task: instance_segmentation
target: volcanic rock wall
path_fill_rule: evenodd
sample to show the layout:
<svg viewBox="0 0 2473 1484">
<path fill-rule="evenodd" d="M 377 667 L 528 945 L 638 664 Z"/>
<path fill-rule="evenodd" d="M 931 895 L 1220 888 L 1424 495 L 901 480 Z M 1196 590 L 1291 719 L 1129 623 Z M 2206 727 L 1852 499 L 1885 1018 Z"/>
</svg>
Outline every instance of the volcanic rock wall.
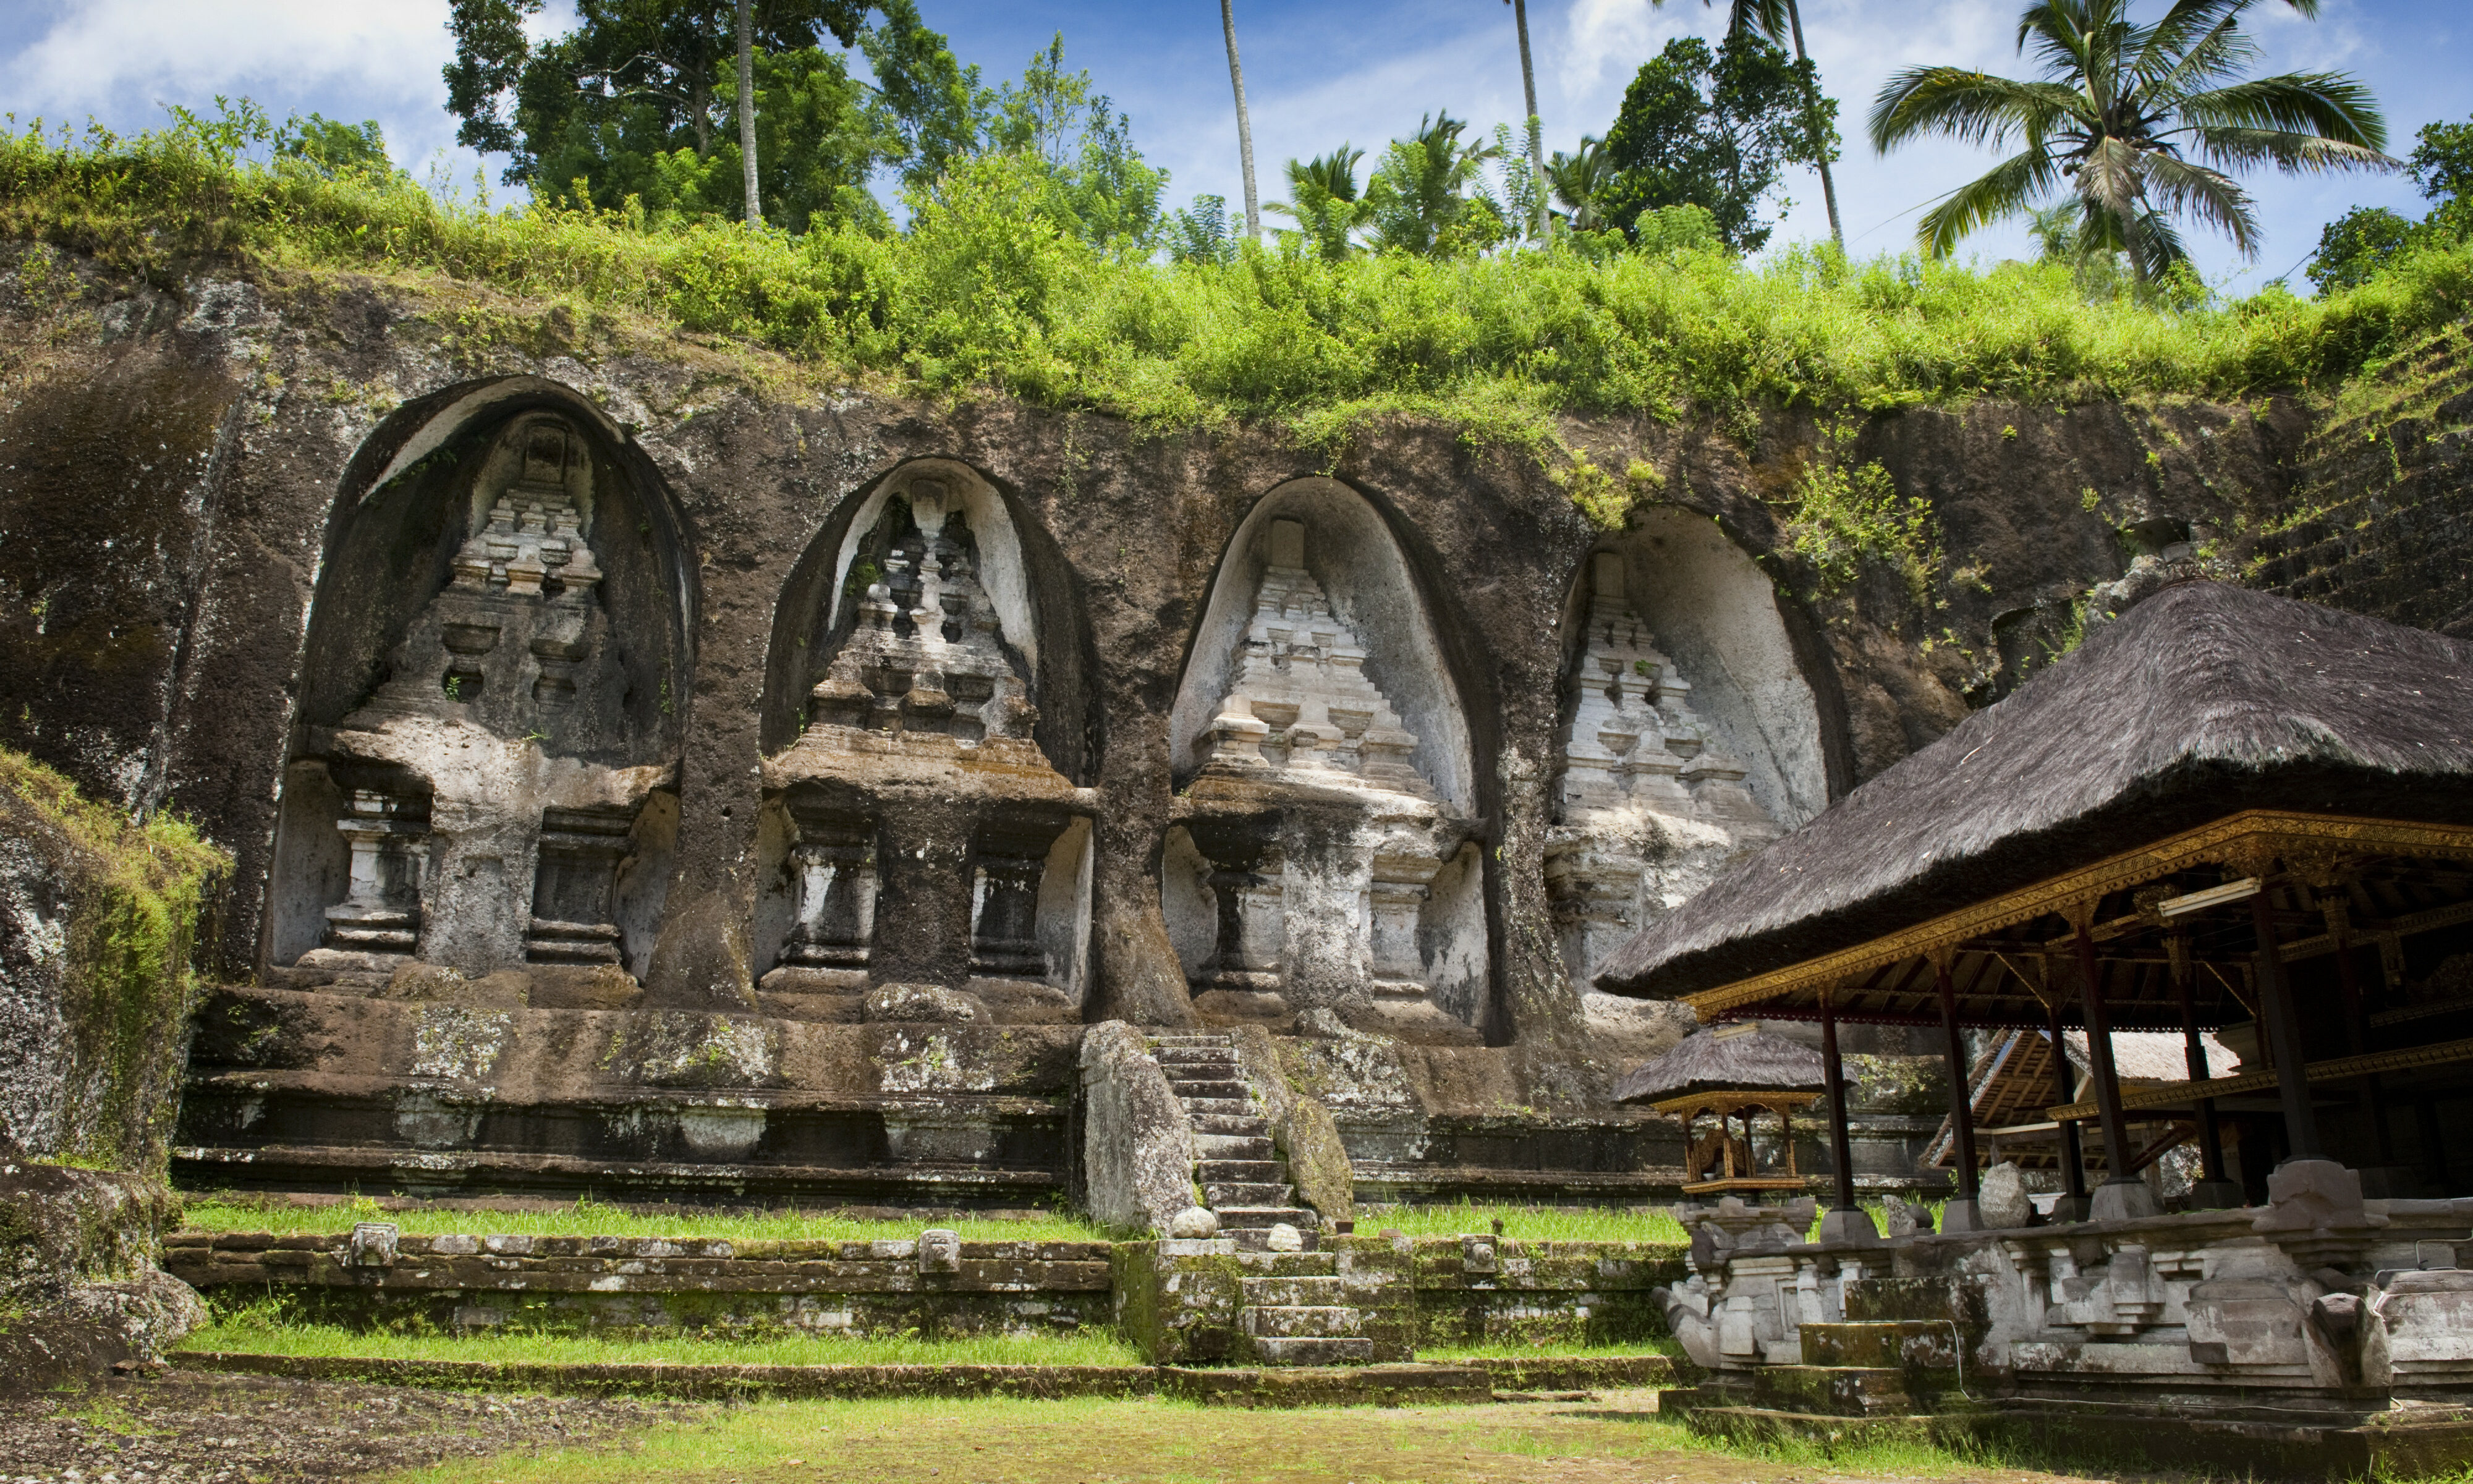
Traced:
<svg viewBox="0 0 2473 1484">
<path fill-rule="evenodd" d="M 228 1066 L 392 1066 L 342 1026 L 367 1022 L 454 1063 L 445 1011 L 552 1017 L 523 1033 L 564 1046 L 596 1014 L 663 1015 L 683 1077 L 715 1088 L 740 1022 L 764 1027 L 742 1060 L 779 1080 L 783 1037 L 821 1047 L 869 1022 L 969 1027 L 1261 1022 L 1337 1116 L 1361 1168 L 1392 1169 L 1400 1191 L 1447 1190 L 1465 1167 L 1628 1171 L 1672 1162 L 1661 1123 L 1602 1105 L 1611 1077 L 1679 1032 L 1672 1014 L 1587 993 L 1592 965 L 1643 921 L 2012 685 L 2086 620 L 2086 593 L 2161 552 L 2233 563 L 2290 515 L 2287 467 L 2311 422 L 2294 403 L 1964 407 L 1828 421 L 1779 414 L 1750 424 L 1573 421 L 1564 436 L 1596 467 L 1628 469 L 1639 497 L 1619 531 L 1596 526 L 1531 455 L 1404 419 L 1318 450 L 1260 425 L 1166 432 L 994 397 L 937 406 L 863 394 L 729 346 L 641 343 L 551 306 L 468 301 L 356 279 L 125 281 L 75 263 L 80 294 L 37 304 L 0 295 L 0 736 L 130 807 L 180 809 L 232 853 L 214 961 Z M 1934 562 L 1869 552 L 1844 576 L 1819 563 L 1794 497 L 1814 470 L 1874 464 L 1927 515 Z M 1929 1118 L 1884 1108 L 1874 1163 L 1890 1175 Z M 893 1098 L 924 1076 L 876 1067 L 865 1095 Z M 1927 1055 L 1882 1031 L 1872 1053 Z"/>
</svg>

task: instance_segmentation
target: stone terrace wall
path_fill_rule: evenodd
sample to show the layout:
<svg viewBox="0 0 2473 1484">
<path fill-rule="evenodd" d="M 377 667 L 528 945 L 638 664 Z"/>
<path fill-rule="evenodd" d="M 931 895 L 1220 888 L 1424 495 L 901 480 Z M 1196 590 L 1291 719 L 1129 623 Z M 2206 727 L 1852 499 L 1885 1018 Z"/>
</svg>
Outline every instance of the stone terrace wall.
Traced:
<svg viewBox="0 0 2473 1484">
<path fill-rule="evenodd" d="M 360 1256 L 348 1235 L 277 1236 L 265 1233 L 181 1233 L 167 1243 L 165 1266 L 219 1304 L 248 1304 L 278 1292 L 298 1319 L 352 1327 L 464 1330 L 496 1327 L 552 1333 L 651 1334 L 708 1331 L 749 1337 L 780 1334 L 946 1337 L 1052 1332 L 1109 1323 L 1109 1245 L 1102 1242 L 964 1242 L 942 1263 L 918 1241 L 755 1241 L 508 1235 L 400 1237 L 391 1251 Z"/>
</svg>

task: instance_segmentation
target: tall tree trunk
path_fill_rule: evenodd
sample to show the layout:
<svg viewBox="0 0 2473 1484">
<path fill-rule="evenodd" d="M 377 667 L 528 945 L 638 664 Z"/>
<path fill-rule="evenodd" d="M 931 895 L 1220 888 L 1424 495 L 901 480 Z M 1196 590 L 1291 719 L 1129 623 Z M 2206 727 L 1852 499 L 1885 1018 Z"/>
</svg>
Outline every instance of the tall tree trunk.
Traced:
<svg viewBox="0 0 2473 1484">
<path fill-rule="evenodd" d="M 1542 145 L 1542 133 L 1525 13 L 1525 0 L 1508 0 L 1515 12 L 1526 110 L 1530 126 L 1525 129 L 1538 194 L 1533 234 L 1541 242 L 1548 237 L 1549 217 Z"/>
<path fill-rule="evenodd" d="M 1225 39 L 1232 78 L 1240 152 L 1247 239 L 1259 241 L 1260 231 L 1258 197 L 1250 128 L 1231 0 L 1221 0 Z"/>
<path fill-rule="evenodd" d="M 751 227 L 761 227 L 763 221 L 759 196 L 752 58 L 752 0 L 737 0 L 736 19 L 738 115 L 745 197 L 745 222 Z"/>
<path fill-rule="evenodd" d="M 1807 123 L 1813 146 L 1834 242 L 1842 255 L 1844 243 L 1831 168 L 1825 157 L 1825 148 L 1820 137 L 1817 81 L 1814 75 L 1809 85 L 1807 103 Z M 1798 62 L 1808 62 L 1797 0 L 1786 0 Z"/>
<path fill-rule="evenodd" d="M 698 28 L 695 63 L 689 84 L 689 111 L 695 135 L 697 156 L 700 160 L 708 157 L 712 147 L 709 102 L 710 90 L 710 36 Z"/>
</svg>

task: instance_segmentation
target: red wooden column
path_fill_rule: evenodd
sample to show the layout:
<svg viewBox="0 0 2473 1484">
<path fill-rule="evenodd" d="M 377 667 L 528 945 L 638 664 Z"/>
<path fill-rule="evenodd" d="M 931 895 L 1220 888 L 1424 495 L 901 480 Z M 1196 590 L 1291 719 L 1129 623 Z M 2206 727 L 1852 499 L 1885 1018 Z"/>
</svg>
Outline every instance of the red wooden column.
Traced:
<svg viewBox="0 0 2473 1484">
<path fill-rule="evenodd" d="M 2064 1121 L 2058 1125 L 2059 1160 L 2064 1182 L 2064 1193 L 2055 1203 L 2050 1215 L 2054 1222 L 2084 1221 L 2092 1204 L 2087 1190 L 2080 1130 L 2076 1121 Z M 2053 1104 L 2060 1107 L 2076 1102 L 2076 1088 L 2072 1065 L 2067 1056 L 2059 1000 L 2046 1000 L 2047 1029 L 2054 1073 Z"/>
<path fill-rule="evenodd" d="M 2089 1219 L 2100 1221 L 2130 1219 L 2160 1214 L 2152 1190 L 2129 1169 L 2130 1148 L 2112 1051 L 2108 1017 L 2090 926 L 2096 903 L 2090 902 L 2072 912 L 2076 950 L 2081 983 L 2082 1008 L 2089 1039 L 2090 1067 L 2095 1085 L 2107 1162 L 2108 1179 L 2093 1195 Z"/>
<path fill-rule="evenodd" d="M 1819 1239 L 1824 1242 L 1878 1242 L 1881 1236 L 1870 1216 L 1857 1208 L 1842 1062 L 1839 1051 L 1834 990 L 1823 990 L 1820 1002 L 1825 1085 L 1835 1173 L 1835 1203 L 1820 1224 Z"/>
<path fill-rule="evenodd" d="M 2239 1184 L 2225 1177 L 2220 1121 L 2213 1098 L 2197 1099 L 2201 1176 L 2190 1195 L 2193 1209 L 2235 1209 L 2245 1204 Z M 2197 1021 L 2194 1001 L 2195 969 L 2190 956 L 2190 938 L 2186 932 L 2168 935 L 2166 946 L 2185 1038 L 2185 1058 L 2189 1078 L 2195 1083 L 2206 1082 L 2211 1076 L 2206 1051 Z"/>
<path fill-rule="evenodd" d="M 1951 969 L 1953 951 L 1941 948 L 1932 955 L 1938 1002 L 1945 1034 L 1950 1085 L 1950 1115 L 1955 1144 L 1956 1196 L 1945 1205 L 1940 1230 L 1946 1233 L 1985 1230 L 1978 1202 L 1979 1185 L 1969 1065 L 1958 1021 Z"/>
<path fill-rule="evenodd" d="M 2306 1079 L 2306 1065 L 2297 1016 L 2282 968 L 2269 892 L 2263 889 L 2250 898 L 2262 1014 L 2272 1050 L 2290 1150 L 2286 1162 L 2322 1158 Z"/>
</svg>

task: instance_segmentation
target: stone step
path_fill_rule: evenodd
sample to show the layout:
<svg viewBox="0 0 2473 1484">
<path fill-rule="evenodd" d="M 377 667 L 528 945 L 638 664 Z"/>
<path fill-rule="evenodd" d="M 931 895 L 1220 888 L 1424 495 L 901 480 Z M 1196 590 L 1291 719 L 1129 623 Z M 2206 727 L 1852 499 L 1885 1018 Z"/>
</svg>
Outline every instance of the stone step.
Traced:
<svg viewBox="0 0 2473 1484">
<path fill-rule="evenodd" d="M 1799 1328 L 1801 1361 L 1808 1366 L 1955 1372 L 1957 1366 L 1956 1327 L 1947 1320 L 1902 1320 L 1806 1323 Z"/>
<path fill-rule="evenodd" d="M 1347 1280 L 1334 1276 L 1299 1276 L 1245 1277 L 1239 1280 L 1242 1298 L 1246 1305 L 1312 1307 L 1344 1305 L 1349 1287 Z"/>
<path fill-rule="evenodd" d="M 1318 1229 L 1316 1214 L 1312 1209 L 1281 1205 L 1233 1205 L 1212 1207 L 1224 1228 L 1239 1230 L 1255 1229 L 1265 1230 L 1274 1225 L 1284 1223 L 1296 1227 L 1301 1232 L 1312 1232 Z"/>
<path fill-rule="evenodd" d="M 1182 1100 L 1203 1099 L 1247 1101 L 1249 1097 L 1248 1086 L 1241 1081 L 1220 1079 L 1212 1072 L 1203 1071 L 1193 1077 L 1179 1077 L 1175 1068 L 1166 1068 L 1172 1092 Z"/>
<path fill-rule="evenodd" d="M 1280 1185 L 1285 1188 L 1287 1183 L 1285 1162 L 1266 1156 L 1259 1158 L 1206 1157 L 1197 1161 L 1193 1166 L 1195 1179 L 1207 1185 L 1217 1183 L 1251 1183 Z"/>
<path fill-rule="evenodd" d="M 1233 1076 L 1237 1065 L 1237 1055 L 1233 1048 L 1205 1046 L 1164 1047 L 1156 1053 L 1156 1061 L 1164 1068 L 1209 1067 L 1222 1070 Z"/>
<path fill-rule="evenodd" d="M 1259 1113 L 1225 1113 L 1195 1111 L 1188 1106 L 1188 1116 L 1196 1134 L 1233 1137 L 1269 1139 L 1268 1119 Z"/>
<path fill-rule="evenodd" d="M 1231 1043 L 1227 1032 L 1163 1032 L 1147 1038 L 1153 1048 L 1205 1045 L 1225 1047 Z"/>
<path fill-rule="evenodd" d="M 1752 1369 L 1749 1404 L 1767 1409 L 1813 1415 L 1863 1417 L 1910 1414 L 1922 1409 L 1908 1386 L 1906 1373 L 1893 1368 L 1793 1365 L 1771 1365 Z"/>
<path fill-rule="evenodd" d="M 1267 1131 L 1267 1123 L 1249 1100 L 1180 1096 L 1179 1100 L 1190 1118 L 1197 1120 L 1197 1129 L 1201 1126 L 1198 1120 L 1206 1117 L 1239 1118 L 1249 1117 Z"/>
<path fill-rule="evenodd" d="M 1373 1341 L 1360 1337 L 1276 1337 L 1255 1339 L 1254 1349 L 1259 1359 L 1267 1365 L 1289 1366 L 1321 1366 L 1369 1363 L 1373 1357 Z"/>
<path fill-rule="evenodd" d="M 1491 1382 L 1481 1367 L 1407 1364 L 1368 1364 L 1361 1362 L 1326 1367 L 1297 1366 L 1160 1368 L 1160 1389 L 1164 1396 L 1204 1405 L 1264 1408 L 1357 1405 L 1401 1406 L 1488 1403 L 1493 1400 Z M 1257 1341 L 1257 1345 L 1294 1345 L 1298 1341 Z"/>
<path fill-rule="evenodd" d="M 1204 1161 L 1260 1161 L 1274 1162 L 1274 1146 L 1271 1138 L 1262 1135 L 1204 1132 L 1197 1128 L 1195 1138 L 1196 1152 Z"/>
<path fill-rule="evenodd" d="M 1354 1337 L 1361 1333 L 1361 1313 L 1355 1307 L 1338 1305 L 1295 1306 L 1258 1305 L 1240 1311 L 1240 1328 L 1256 1338 L 1310 1338 Z"/>
<path fill-rule="evenodd" d="M 1231 1207 L 1282 1207 L 1294 1199 L 1295 1191 L 1291 1185 L 1284 1182 L 1225 1182 L 1204 1181 L 1203 1185 L 1205 1204 L 1215 1211 L 1222 1211 Z"/>
</svg>

